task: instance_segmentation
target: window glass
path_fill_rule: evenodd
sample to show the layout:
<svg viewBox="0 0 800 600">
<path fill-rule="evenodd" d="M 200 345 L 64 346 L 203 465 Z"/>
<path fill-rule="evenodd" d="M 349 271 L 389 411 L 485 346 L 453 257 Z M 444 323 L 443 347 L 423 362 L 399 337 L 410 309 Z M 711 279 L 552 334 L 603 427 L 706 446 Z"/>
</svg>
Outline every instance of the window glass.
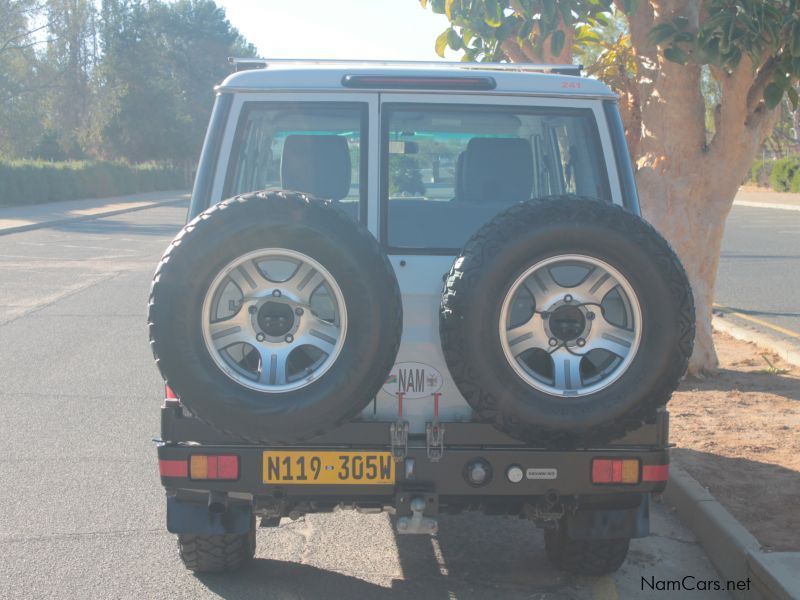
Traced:
<svg viewBox="0 0 800 600">
<path fill-rule="evenodd" d="M 366 107 L 357 105 L 284 103 L 255 103 L 245 106 L 240 117 L 226 181 L 226 197 L 246 192 L 270 188 L 299 191 L 333 201 L 353 218 L 358 219 L 360 202 L 365 189 L 362 177 L 367 171 L 362 164 L 361 141 L 366 134 Z"/>
<path fill-rule="evenodd" d="M 482 225 L 513 203 L 555 194 L 578 194 L 611 202 L 594 115 L 588 110 L 503 108 L 417 107 L 404 106 L 388 107 L 388 146 L 386 231 L 389 247 L 396 248 L 457 249 Z"/>
</svg>

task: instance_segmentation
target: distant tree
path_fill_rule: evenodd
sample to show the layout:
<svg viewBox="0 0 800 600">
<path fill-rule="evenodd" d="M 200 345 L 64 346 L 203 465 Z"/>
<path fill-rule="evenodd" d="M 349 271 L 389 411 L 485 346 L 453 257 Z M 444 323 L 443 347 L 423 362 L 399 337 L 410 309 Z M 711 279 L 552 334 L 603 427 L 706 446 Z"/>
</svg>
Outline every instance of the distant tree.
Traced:
<svg viewBox="0 0 800 600">
<path fill-rule="evenodd" d="M 70 158 L 83 158 L 83 153 L 81 140 L 88 123 L 91 92 L 90 82 L 97 57 L 95 22 L 95 8 L 92 0 L 47 0 L 44 6 L 43 15 L 47 23 L 47 34 L 46 51 L 39 67 L 53 84 L 44 98 L 43 126 L 51 135 L 56 132 L 58 144 Z"/>
<path fill-rule="evenodd" d="M 39 75 L 39 62 L 35 48 L 41 44 L 46 24 L 34 25 L 31 18 L 39 7 L 33 0 L 0 0 L 0 156 L 12 156 L 27 155 L 35 144 L 41 131 L 41 94 L 47 87 L 46 81 Z"/>
<path fill-rule="evenodd" d="M 426 189 L 422 179 L 418 162 L 413 156 L 401 155 L 395 155 L 391 157 L 389 166 L 390 170 L 390 187 L 389 191 L 392 196 L 412 195 L 417 196 L 425 194 Z"/>
<path fill-rule="evenodd" d="M 800 72 L 800 7 L 797 0 L 430 0 L 419 0 L 424 8 L 430 4 L 434 12 L 446 14 L 452 25 L 436 39 L 435 46 L 441 55 L 447 47 L 462 51 L 466 60 L 496 61 L 571 62 L 573 47 L 594 49 L 595 62 L 587 66 L 620 94 L 620 106 L 636 168 L 636 178 L 645 216 L 664 233 L 676 249 L 688 271 L 696 300 L 698 333 L 690 368 L 694 374 L 715 370 L 718 364 L 711 335 L 711 312 L 724 223 L 737 190 L 780 114 L 776 109 L 785 95 L 796 110 L 799 98 L 795 88 Z M 618 17 L 625 30 L 610 44 L 594 31 Z M 718 100 L 710 111 L 705 110 L 708 94 L 716 94 Z"/>
<path fill-rule="evenodd" d="M 103 51 L 98 71 L 96 109 L 97 121 L 93 137 L 101 153 L 111 156 L 123 156 L 135 161 L 166 160 L 177 162 L 192 162 L 198 155 L 213 99 L 212 87 L 231 71 L 226 58 L 232 55 L 255 56 L 255 48 L 244 40 L 226 18 L 224 10 L 211 0 L 181 0 L 173 3 L 133 0 L 104 0 L 101 9 L 103 20 L 99 42 Z"/>
</svg>

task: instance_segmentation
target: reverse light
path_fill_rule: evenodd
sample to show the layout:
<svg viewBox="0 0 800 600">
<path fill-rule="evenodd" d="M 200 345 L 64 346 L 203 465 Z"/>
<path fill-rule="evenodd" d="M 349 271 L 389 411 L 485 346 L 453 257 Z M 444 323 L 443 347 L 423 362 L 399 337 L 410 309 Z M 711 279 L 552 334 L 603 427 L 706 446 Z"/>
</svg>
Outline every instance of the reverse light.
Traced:
<svg viewBox="0 0 800 600">
<path fill-rule="evenodd" d="M 239 471 L 239 460 L 237 455 L 191 455 L 189 463 L 189 477 L 194 480 L 234 480 L 238 479 Z"/>
<path fill-rule="evenodd" d="M 592 463 L 591 482 L 597 484 L 635 484 L 639 483 L 640 462 L 638 459 L 594 459 Z"/>
</svg>

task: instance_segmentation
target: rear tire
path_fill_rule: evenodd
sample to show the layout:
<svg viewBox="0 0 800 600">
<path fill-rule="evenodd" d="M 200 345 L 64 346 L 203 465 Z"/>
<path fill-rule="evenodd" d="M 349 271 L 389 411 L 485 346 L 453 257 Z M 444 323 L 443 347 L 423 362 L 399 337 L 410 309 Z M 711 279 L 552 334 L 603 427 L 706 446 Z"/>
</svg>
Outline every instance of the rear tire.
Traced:
<svg viewBox="0 0 800 600">
<path fill-rule="evenodd" d="M 251 562 L 255 554 L 256 542 L 255 518 L 253 518 L 249 532 L 244 534 L 200 535 L 178 534 L 178 545 L 180 558 L 187 569 L 199 573 L 222 572 L 238 570 Z"/>
<path fill-rule="evenodd" d="M 309 439 L 350 420 L 368 404 L 386 380 L 399 348 L 402 326 L 402 303 L 393 268 L 374 237 L 333 205 L 293 192 L 261 191 L 238 196 L 213 206 L 187 224 L 165 252 L 154 276 L 149 305 L 150 344 L 163 378 L 195 416 L 224 432 L 253 442 L 290 443 Z M 263 272 L 259 256 L 278 255 L 273 267 L 296 263 L 292 275 Z M 320 290 L 335 317 L 318 315 L 313 305 L 314 290 Z M 233 315 L 220 317 L 227 309 Z"/>
<path fill-rule="evenodd" d="M 602 540 L 572 540 L 568 538 L 565 528 L 560 526 L 556 529 L 545 529 L 545 548 L 548 559 L 557 569 L 574 574 L 585 576 L 599 576 L 613 573 L 621 567 L 625 560 L 628 553 L 630 538 Z"/>
<path fill-rule="evenodd" d="M 511 436 L 539 447 L 571 447 L 607 443 L 656 418 L 657 410 L 667 402 L 686 371 L 693 346 L 695 326 L 692 292 L 685 272 L 673 250 L 651 225 L 624 209 L 587 198 L 559 196 L 518 204 L 498 215 L 471 237 L 446 277 L 440 315 L 440 335 L 447 366 L 458 389 L 480 418 Z M 522 320 L 511 320 L 518 299 Z M 558 278 L 549 271 L 551 262 L 561 270 Z M 617 305 L 618 319 L 606 318 Z M 606 306 L 607 299 L 616 297 L 613 306 Z M 526 290 L 525 297 L 514 290 Z"/>
</svg>

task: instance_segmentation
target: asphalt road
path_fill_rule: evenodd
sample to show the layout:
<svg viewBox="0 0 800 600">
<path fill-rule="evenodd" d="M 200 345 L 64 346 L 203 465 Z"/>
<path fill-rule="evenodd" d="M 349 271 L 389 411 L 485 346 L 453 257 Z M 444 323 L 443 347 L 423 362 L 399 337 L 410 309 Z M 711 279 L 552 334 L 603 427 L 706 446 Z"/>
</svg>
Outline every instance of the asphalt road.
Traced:
<svg viewBox="0 0 800 600">
<path fill-rule="evenodd" d="M 716 299 L 718 303 L 781 328 L 800 334 L 800 211 L 734 206 L 727 222 L 718 274 Z M 765 328 L 766 332 L 776 337 L 787 337 L 774 329 Z"/>
<path fill-rule="evenodd" d="M 454 598 L 599 599 L 663 597 L 663 592 L 641 593 L 641 577 L 676 580 L 690 574 L 699 579 L 717 579 L 716 573 L 686 527 L 659 504 L 653 506 L 653 536 L 633 542 L 628 561 L 614 577 L 586 579 L 562 575 L 550 568 L 545 559 L 541 532 L 522 520 L 471 515 L 442 519 L 438 537 L 394 537 L 389 516 L 342 512 L 285 522 L 280 528 L 259 530 L 257 561 L 239 576 L 195 576 L 184 570 L 178 559 L 173 536 L 165 531 L 164 501 L 152 439 L 158 436 L 161 384 L 148 347 L 144 314 L 149 281 L 157 259 L 183 220 L 184 207 L 163 207 L 102 219 L 0 237 L 0 495 L 0 598 L 214 598 L 238 599 L 389 598 L 448 599 Z M 725 594 L 681 593 L 681 598 L 719 598 Z"/>
</svg>

